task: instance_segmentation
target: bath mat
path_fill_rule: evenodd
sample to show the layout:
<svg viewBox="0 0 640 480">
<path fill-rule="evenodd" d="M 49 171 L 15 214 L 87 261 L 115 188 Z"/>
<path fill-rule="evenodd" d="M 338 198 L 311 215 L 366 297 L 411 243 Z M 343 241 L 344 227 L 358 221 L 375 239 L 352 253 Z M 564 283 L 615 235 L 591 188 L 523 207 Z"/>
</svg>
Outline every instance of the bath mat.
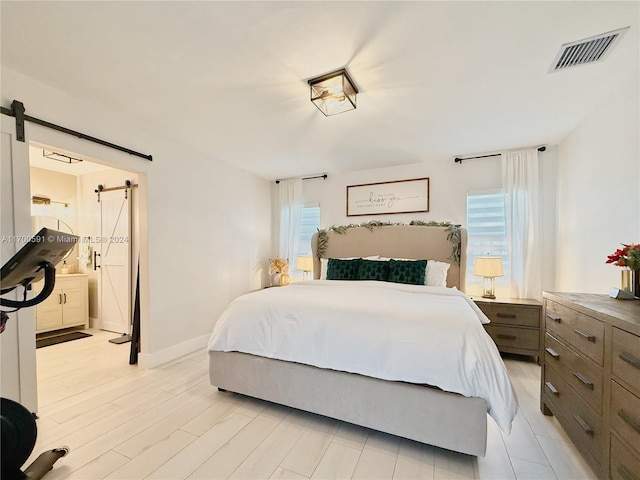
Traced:
<svg viewBox="0 0 640 480">
<path fill-rule="evenodd" d="M 88 337 L 93 336 L 87 333 L 81 332 L 70 332 L 63 334 L 42 338 L 36 339 L 36 348 L 40 348 L 48 346 L 66 342 Z"/>
</svg>

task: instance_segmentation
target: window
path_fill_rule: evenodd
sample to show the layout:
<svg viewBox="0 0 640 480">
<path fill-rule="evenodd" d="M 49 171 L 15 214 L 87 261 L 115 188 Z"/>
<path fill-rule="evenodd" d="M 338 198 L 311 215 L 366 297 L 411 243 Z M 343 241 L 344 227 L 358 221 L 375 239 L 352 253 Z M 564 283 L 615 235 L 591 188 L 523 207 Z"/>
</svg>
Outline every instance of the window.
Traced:
<svg viewBox="0 0 640 480">
<path fill-rule="evenodd" d="M 504 276 L 496 278 L 496 288 L 510 286 L 508 252 L 506 230 L 505 203 L 505 193 L 501 190 L 491 190 L 493 191 L 471 192 L 467 193 L 467 224 L 468 238 L 467 253 L 466 282 L 468 293 L 475 293 L 476 286 L 481 286 L 483 279 L 473 274 L 474 265 L 476 257 L 489 255 L 502 257 Z"/>
<path fill-rule="evenodd" d="M 310 205 L 304 205 L 301 212 L 298 242 L 298 248 L 296 253 L 296 257 L 300 255 L 311 255 L 311 239 L 313 234 L 317 232 L 320 227 L 320 207 L 317 203 Z M 291 269 L 290 267 L 292 276 L 302 276 L 304 272 L 295 269 L 296 258 L 290 260 Z"/>
</svg>

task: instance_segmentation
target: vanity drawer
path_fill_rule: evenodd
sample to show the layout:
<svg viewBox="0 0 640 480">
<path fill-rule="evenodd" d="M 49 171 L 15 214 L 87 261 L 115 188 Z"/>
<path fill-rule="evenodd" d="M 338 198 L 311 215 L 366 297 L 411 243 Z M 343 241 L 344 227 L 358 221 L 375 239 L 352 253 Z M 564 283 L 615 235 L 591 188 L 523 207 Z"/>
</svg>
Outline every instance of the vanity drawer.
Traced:
<svg viewBox="0 0 640 480">
<path fill-rule="evenodd" d="M 640 337 L 614 327 L 613 332 L 612 361 L 612 370 L 614 375 L 622 379 L 631 387 L 640 392 Z"/>
<path fill-rule="evenodd" d="M 612 381 L 611 402 L 611 426 L 621 437 L 636 449 L 636 453 L 640 455 L 640 399 L 614 381 Z"/>
<path fill-rule="evenodd" d="M 602 445 L 603 425 L 602 418 L 575 393 L 563 379 L 561 374 L 549 365 L 545 359 L 544 378 L 544 391 L 549 401 L 558 410 L 553 412 L 557 415 L 570 437 L 575 441 L 583 445 L 598 463 L 602 463 Z"/>
<path fill-rule="evenodd" d="M 498 347 L 508 347 L 531 350 L 539 350 L 539 332 L 538 330 L 487 324 L 485 328 Z"/>
<path fill-rule="evenodd" d="M 547 300 L 545 310 L 546 320 L 545 318 L 546 329 L 552 332 L 563 339 L 568 343 L 595 361 L 600 365 L 603 365 L 603 355 L 604 323 L 594 318 L 571 309 L 552 301 Z"/>
<path fill-rule="evenodd" d="M 563 379 L 577 392 L 577 394 L 599 413 L 602 413 L 603 377 L 603 369 L 591 361 L 578 355 L 569 349 L 568 347 L 548 333 L 545 333 L 545 362 L 553 367 L 562 374 Z"/>
<path fill-rule="evenodd" d="M 498 324 L 524 326 L 536 328 L 540 328 L 540 312 L 539 308 L 522 306 L 522 305 L 491 303 L 481 303 L 479 306 L 492 323 Z"/>
<path fill-rule="evenodd" d="M 613 435 L 611 435 L 611 448 L 610 471 L 610 476 L 612 480 L 640 480 L 640 459 L 635 455 Z"/>
</svg>

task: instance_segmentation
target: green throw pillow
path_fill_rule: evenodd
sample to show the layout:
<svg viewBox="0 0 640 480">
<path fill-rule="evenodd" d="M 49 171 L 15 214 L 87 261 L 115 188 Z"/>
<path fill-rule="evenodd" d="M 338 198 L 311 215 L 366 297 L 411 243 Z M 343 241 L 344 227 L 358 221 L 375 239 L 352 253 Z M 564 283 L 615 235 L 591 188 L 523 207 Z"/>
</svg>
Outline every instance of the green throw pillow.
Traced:
<svg viewBox="0 0 640 480">
<path fill-rule="evenodd" d="M 328 261 L 326 280 L 357 280 L 360 265 L 362 258 L 346 260 L 330 258 Z"/>
<path fill-rule="evenodd" d="M 405 261 L 391 259 L 389 262 L 389 273 L 388 282 L 421 285 L 425 285 L 425 274 L 427 262 L 426 260 Z"/>
<path fill-rule="evenodd" d="M 387 281 L 389 274 L 389 261 L 363 260 L 360 263 L 357 280 L 368 280 Z"/>
</svg>

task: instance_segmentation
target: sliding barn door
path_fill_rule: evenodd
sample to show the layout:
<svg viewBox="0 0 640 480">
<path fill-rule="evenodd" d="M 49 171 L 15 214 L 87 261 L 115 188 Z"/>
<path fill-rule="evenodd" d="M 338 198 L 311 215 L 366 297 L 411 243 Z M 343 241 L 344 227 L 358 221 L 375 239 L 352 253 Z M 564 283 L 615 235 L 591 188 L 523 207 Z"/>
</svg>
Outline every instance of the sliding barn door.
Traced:
<svg viewBox="0 0 640 480">
<path fill-rule="evenodd" d="M 30 191 L 28 143 L 16 141 L 16 119 L 1 114 L 0 148 L 1 152 L 0 199 L 1 212 L 0 219 L 0 233 L 3 239 L 0 245 L 0 263 L 4 264 L 20 248 L 25 245 L 24 239 L 31 236 Z M 37 391 L 35 337 L 35 308 L 31 307 L 9 314 L 9 320 L 5 330 L 0 336 L 0 354 L 1 358 L 0 389 L 1 396 L 20 402 L 32 412 L 37 412 Z M 13 292 L 2 296 L 7 299 L 21 300 L 23 291 L 20 287 Z"/>
<path fill-rule="evenodd" d="M 101 217 L 100 260 L 100 317 L 102 329 L 124 334 L 129 334 L 131 313 L 131 214 L 130 189 L 100 192 Z"/>
</svg>

